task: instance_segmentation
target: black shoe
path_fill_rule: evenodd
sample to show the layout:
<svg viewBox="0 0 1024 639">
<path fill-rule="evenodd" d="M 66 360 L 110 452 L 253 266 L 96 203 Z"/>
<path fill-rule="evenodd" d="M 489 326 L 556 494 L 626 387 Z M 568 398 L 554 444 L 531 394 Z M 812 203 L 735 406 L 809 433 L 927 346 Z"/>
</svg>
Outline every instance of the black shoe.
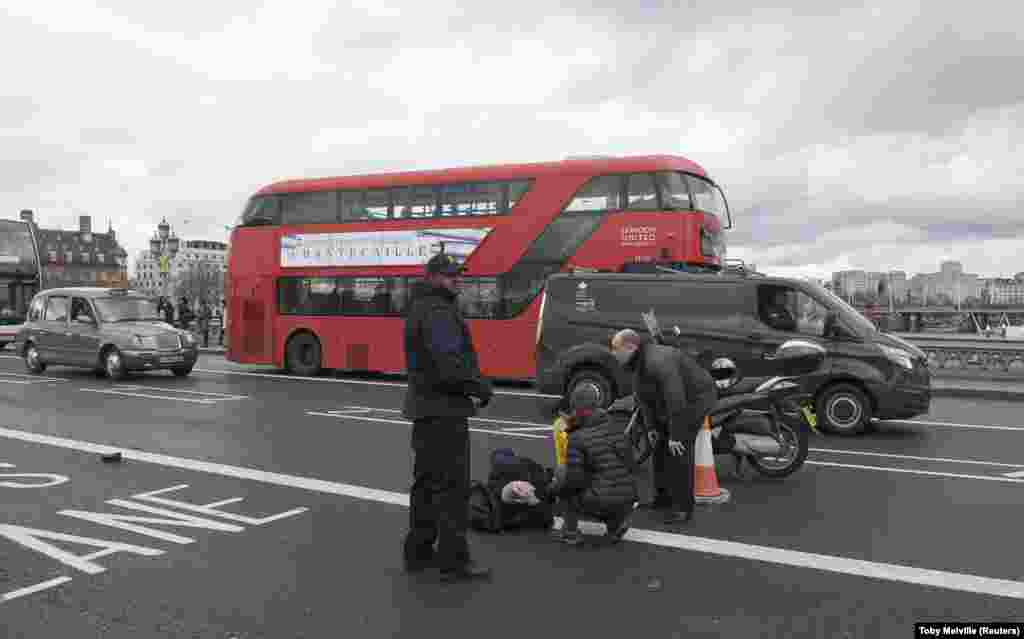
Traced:
<svg viewBox="0 0 1024 639">
<path fill-rule="evenodd" d="M 491 570 L 477 565 L 475 562 L 470 561 L 459 566 L 453 569 L 443 569 L 441 572 L 441 581 L 447 583 L 463 581 L 482 580 L 489 580 L 491 576 Z"/>
<path fill-rule="evenodd" d="M 668 513 L 665 517 L 664 522 L 667 525 L 677 525 L 690 523 L 693 519 L 694 515 L 694 511 L 676 511 Z"/>
<path fill-rule="evenodd" d="M 433 557 L 428 557 L 426 558 L 416 558 L 412 559 L 408 558 L 404 558 L 404 569 L 407 574 L 413 574 L 422 572 L 436 565 Z"/>
<path fill-rule="evenodd" d="M 621 541 L 630 528 L 634 510 L 631 510 L 623 516 L 621 520 L 610 522 L 608 526 L 607 538 L 613 543 L 617 543 Z"/>
<path fill-rule="evenodd" d="M 672 498 L 667 495 L 659 495 L 646 505 L 646 507 L 655 510 L 665 510 L 671 508 L 672 504 Z"/>
</svg>

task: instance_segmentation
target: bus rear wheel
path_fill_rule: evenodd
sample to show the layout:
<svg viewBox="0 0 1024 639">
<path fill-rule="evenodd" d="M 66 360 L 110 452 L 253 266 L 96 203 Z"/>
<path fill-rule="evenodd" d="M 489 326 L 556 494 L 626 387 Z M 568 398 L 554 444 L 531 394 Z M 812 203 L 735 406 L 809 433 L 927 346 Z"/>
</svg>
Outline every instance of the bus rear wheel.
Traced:
<svg viewBox="0 0 1024 639">
<path fill-rule="evenodd" d="M 292 337 L 288 342 L 286 349 L 286 368 L 292 375 L 310 377 L 318 375 L 321 370 L 321 358 L 322 352 L 319 340 L 314 335 L 307 333 L 301 333 Z"/>
</svg>

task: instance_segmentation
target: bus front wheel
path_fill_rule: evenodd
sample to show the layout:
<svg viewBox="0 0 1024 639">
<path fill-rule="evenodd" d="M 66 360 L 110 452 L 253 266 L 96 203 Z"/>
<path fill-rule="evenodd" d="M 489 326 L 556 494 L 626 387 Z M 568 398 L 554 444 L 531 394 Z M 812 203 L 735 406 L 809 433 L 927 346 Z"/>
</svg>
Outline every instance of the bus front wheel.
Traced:
<svg viewBox="0 0 1024 639">
<path fill-rule="evenodd" d="M 316 337 L 308 333 L 302 333 L 294 336 L 288 341 L 286 352 L 286 368 L 292 375 L 308 377 L 316 376 L 321 371 L 321 344 Z"/>
</svg>

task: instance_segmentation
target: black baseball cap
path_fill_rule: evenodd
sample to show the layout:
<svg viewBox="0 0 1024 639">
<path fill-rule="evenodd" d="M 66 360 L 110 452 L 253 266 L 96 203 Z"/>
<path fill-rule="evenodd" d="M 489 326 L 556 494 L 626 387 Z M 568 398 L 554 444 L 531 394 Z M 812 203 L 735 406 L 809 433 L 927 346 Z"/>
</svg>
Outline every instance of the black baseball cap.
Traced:
<svg viewBox="0 0 1024 639">
<path fill-rule="evenodd" d="M 464 269 L 451 255 L 444 253 L 438 253 L 429 260 L 426 264 L 426 272 L 428 275 L 441 274 L 439 275 L 455 276 L 460 275 Z"/>
</svg>

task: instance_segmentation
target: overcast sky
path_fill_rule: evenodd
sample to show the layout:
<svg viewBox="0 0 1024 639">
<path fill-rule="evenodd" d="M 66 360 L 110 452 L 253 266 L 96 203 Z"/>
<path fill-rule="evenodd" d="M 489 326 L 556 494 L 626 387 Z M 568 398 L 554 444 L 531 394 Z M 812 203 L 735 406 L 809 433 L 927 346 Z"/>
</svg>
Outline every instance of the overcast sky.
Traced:
<svg viewBox="0 0 1024 639">
<path fill-rule="evenodd" d="M 960 258 L 966 270 L 990 276 L 1024 271 L 1024 97 L 1021 4 L 1007 1 L 838 3 L 813 1 L 751 11 L 749 3 L 728 0 L 534 3 L 392 2 L 380 0 L 277 2 L 181 2 L 5 0 L 0 16 L 4 58 L 0 100 L 0 207 L 5 218 L 32 207 L 43 226 L 75 228 L 79 214 L 90 214 L 103 231 L 110 217 L 133 259 L 164 215 L 187 238 L 225 240 L 249 193 L 280 178 L 563 158 L 571 154 L 680 153 L 700 163 L 723 186 L 734 212 L 729 255 L 752 261 L 768 272 L 821 276 L 842 268 L 937 270 L 940 259 Z"/>
</svg>

